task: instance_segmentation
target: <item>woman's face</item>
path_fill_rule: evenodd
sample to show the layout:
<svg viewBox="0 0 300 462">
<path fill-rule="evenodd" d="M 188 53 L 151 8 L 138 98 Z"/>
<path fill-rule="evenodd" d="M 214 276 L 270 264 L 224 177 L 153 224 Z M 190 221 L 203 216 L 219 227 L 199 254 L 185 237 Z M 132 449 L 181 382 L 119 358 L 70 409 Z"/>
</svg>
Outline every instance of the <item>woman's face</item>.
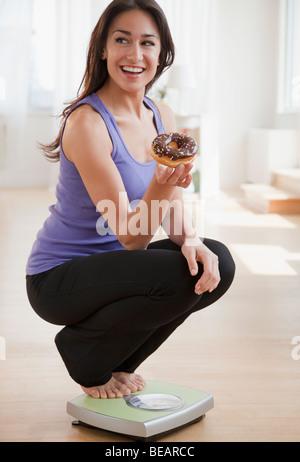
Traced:
<svg viewBox="0 0 300 462">
<path fill-rule="evenodd" d="M 139 10 L 133 10 L 120 14 L 114 19 L 109 29 L 106 46 L 103 52 L 102 58 L 107 60 L 107 67 L 110 79 L 121 88 L 126 91 L 138 91 L 145 88 L 148 83 L 152 81 L 156 74 L 161 50 L 160 34 L 155 22 L 149 13 Z"/>
</svg>

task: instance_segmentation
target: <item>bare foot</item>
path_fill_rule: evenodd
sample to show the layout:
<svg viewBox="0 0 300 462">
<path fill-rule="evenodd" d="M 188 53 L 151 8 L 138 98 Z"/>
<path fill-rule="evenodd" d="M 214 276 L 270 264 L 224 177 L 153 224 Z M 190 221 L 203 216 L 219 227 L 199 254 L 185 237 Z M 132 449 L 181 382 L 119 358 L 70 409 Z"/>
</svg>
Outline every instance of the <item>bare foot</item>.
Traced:
<svg viewBox="0 0 300 462">
<path fill-rule="evenodd" d="M 139 391 L 140 391 L 146 386 L 146 382 L 144 381 L 143 377 L 137 374 L 124 372 L 113 372 L 112 374 L 114 378 L 131 390 L 132 393 Z"/>
<path fill-rule="evenodd" d="M 100 386 L 88 388 L 82 386 L 83 391 L 94 398 L 99 399 L 107 399 L 121 398 L 125 395 L 129 395 L 132 391 L 128 386 L 115 378 L 116 377 L 112 377 L 106 384 Z"/>
</svg>

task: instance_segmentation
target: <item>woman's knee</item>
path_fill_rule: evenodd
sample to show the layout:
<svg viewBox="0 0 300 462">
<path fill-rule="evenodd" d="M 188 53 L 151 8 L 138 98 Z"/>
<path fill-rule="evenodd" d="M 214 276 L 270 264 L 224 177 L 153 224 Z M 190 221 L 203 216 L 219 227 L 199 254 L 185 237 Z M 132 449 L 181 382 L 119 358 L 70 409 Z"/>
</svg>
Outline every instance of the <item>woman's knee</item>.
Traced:
<svg viewBox="0 0 300 462">
<path fill-rule="evenodd" d="M 230 286 L 234 278 L 236 268 L 234 260 L 227 246 L 221 242 L 214 240 L 209 239 L 205 239 L 204 242 L 207 247 L 214 253 L 218 256 L 219 262 L 219 269 L 221 280 L 229 286 Z"/>
<path fill-rule="evenodd" d="M 236 266 L 234 260 L 228 248 L 223 244 L 222 243 L 223 249 L 222 248 L 221 260 L 219 256 L 219 265 L 221 277 L 227 281 L 230 286 L 235 276 Z"/>
</svg>

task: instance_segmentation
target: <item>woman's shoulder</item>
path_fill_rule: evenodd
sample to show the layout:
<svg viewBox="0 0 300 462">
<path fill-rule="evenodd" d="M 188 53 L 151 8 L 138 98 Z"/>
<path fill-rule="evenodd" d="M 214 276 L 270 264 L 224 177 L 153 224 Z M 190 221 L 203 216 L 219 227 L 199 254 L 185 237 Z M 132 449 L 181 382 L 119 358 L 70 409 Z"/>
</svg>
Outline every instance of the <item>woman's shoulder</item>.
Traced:
<svg viewBox="0 0 300 462">
<path fill-rule="evenodd" d="M 99 123 L 99 119 L 103 120 L 100 114 L 93 107 L 88 104 L 82 104 L 73 110 L 68 117 L 67 123 L 70 127 L 74 127 L 77 129 L 83 127 L 88 127 L 94 123 Z M 104 120 L 103 123 L 104 125 Z"/>
<path fill-rule="evenodd" d="M 82 104 L 72 111 L 68 117 L 66 122 L 65 131 L 65 137 L 69 135 L 75 139 L 82 136 L 87 135 L 87 136 L 96 135 L 104 136 L 107 134 L 107 130 L 106 125 L 101 115 L 98 111 L 88 104 Z"/>
<path fill-rule="evenodd" d="M 65 127 L 63 138 L 64 152 L 70 154 L 66 156 L 72 161 L 73 160 L 73 153 L 79 151 L 82 146 L 82 151 L 88 151 L 89 148 L 94 148 L 94 146 L 101 146 L 103 152 L 106 147 L 109 153 L 111 150 L 111 141 L 104 121 L 100 114 L 91 106 L 87 104 L 83 104 L 74 110 L 68 117 Z"/>
<path fill-rule="evenodd" d="M 174 113 L 170 106 L 167 104 L 163 102 L 159 101 L 153 101 L 156 106 L 157 107 L 161 117 L 163 123 L 166 129 L 166 131 L 175 131 L 176 126 L 176 122 Z"/>
</svg>

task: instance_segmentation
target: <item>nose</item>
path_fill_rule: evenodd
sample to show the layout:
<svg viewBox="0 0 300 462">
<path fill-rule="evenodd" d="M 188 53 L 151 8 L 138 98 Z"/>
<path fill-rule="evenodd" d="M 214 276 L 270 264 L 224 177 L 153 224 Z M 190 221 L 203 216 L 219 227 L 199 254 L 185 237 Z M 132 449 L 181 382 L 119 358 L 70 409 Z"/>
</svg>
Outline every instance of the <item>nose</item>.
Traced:
<svg viewBox="0 0 300 462">
<path fill-rule="evenodd" d="M 139 43 L 133 43 L 131 46 L 129 51 L 128 52 L 128 59 L 130 59 L 132 63 L 139 63 L 142 59 L 143 56 L 141 48 Z"/>
</svg>

